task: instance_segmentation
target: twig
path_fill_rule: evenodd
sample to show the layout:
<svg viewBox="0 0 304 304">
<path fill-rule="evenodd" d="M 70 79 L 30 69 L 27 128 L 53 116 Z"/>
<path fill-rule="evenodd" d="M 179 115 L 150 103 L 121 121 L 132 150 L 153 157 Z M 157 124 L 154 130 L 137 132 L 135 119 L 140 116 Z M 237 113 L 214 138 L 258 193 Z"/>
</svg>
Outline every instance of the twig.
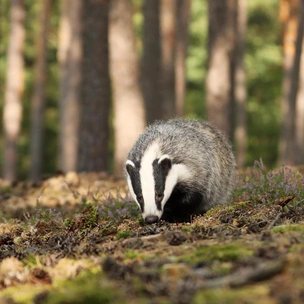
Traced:
<svg viewBox="0 0 304 304">
<path fill-rule="evenodd" d="M 252 269 L 247 269 L 241 270 L 231 275 L 227 275 L 227 276 L 216 279 L 209 280 L 201 283 L 198 287 L 200 289 L 218 288 L 227 286 L 232 287 L 238 287 L 255 282 L 266 280 L 282 272 L 285 266 L 285 259 L 280 259 L 282 260 L 268 262 L 259 264 L 256 268 Z"/>
<path fill-rule="evenodd" d="M 79 193 L 71 188 L 67 181 L 64 180 L 64 182 L 67 186 L 69 190 L 70 190 L 73 195 L 74 198 L 77 199 L 79 195 Z"/>
<path fill-rule="evenodd" d="M 40 201 L 39 201 L 41 196 L 42 196 L 43 193 L 46 187 L 47 186 L 43 187 L 43 188 L 39 194 L 36 200 L 37 205 L 40 205 Z"/>
<path fill-rule="evenodd" d="M 300 201 L 294 206 L 297 207 L 301 204 L 304 203 L 304 199 Z"/>
<path fill-rule="evenodd" d="M 270 224 L 267 228 L 266 231 L 269 232 L 274 226 L 282 214 L 282 212 L 279 212 L 275 218 Z"/>
</svg>

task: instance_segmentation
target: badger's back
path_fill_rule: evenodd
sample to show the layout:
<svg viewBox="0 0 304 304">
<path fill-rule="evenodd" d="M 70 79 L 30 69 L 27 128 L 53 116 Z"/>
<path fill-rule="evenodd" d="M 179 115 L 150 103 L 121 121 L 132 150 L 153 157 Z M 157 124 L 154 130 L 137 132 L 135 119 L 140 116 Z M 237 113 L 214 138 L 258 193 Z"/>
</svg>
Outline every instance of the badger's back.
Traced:
<svg viewBox="0 0 304 304">
<path fill-rule="evenodd" d="M 183 180 L 176 185 L 165 207 L 165 211 L 173 213 L 202 213 L 209 209 L 215 205 L 224 203 L 227 199 L 231 190 L 234 177 L 235 167 L 235 161 L 230 144 L 224 135 L 208 123 L 195 120 L 175 119 L 163 122 L 163 121 L 154 123 L 147 128 L 145 132 L 141 135 L 132 149 L 129 153 L 128 159 L 135 163 L 141 164 L 142 159 L 149 147 L 154 146 L 156 150 L 159 150 L 159 157 L 162 155 L 169 155 L 173 164 L 181 164 L 185 166 L 189 173 Z"/>
</svg>

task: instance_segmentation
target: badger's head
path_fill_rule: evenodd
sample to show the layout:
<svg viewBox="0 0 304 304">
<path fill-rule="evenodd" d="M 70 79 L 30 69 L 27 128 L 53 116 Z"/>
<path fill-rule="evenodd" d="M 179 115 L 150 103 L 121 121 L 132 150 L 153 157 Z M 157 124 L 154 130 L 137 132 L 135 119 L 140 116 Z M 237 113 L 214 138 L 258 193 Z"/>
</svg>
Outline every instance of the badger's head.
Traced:
<svg viewBox="0 0 304 304">
<path fill-rule="evenodd" d="M 160 220 L 163 214 L 164 207 L 177 183 L 188 178 L 190 174 L 186 166 L 180 163 L 176 164 L 168 154 L 161 154 L 156 143 L 147 149 L 140 161 L 133 161 L 129 159 L 126 162 L 127 181 L 131 194 L 141 209 L 142 215 L 146 223 L 154 223 Z"/>
</svg>

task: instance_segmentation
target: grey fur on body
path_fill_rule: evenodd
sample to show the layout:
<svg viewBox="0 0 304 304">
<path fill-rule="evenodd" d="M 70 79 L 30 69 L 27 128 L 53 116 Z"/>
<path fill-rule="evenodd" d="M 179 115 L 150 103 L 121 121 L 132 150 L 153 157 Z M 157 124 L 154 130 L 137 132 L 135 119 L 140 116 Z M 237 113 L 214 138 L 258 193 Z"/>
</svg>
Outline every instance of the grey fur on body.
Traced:
<svg viewBox="0 0 304 304">
<path fill-rule="evenodd" d="M 140 136 L 134 146 L 129 153 L 127 159 L 134 163 L 138 170 L 141 165 L 141 161 L 146 151 L 153 143 L 157 142 L 160 150 L 160 155 L 168 155 L 173 164 L 183 164 L 192 175 L 176 185 L 169 199 L 165 205 L 163 210 L 162 219 L 173 221 L 188 221 L 192 214 L 202 214 L 214 206 L 222 204 L 226 202 L 232 189 L 235 173 L 235 160 L 230 143 L 222 133 L 208 123 L 196 120 L 176 119 L 165 121 L 159 121 L 154 123 L 147 127 L 146 131 Z"/>
</svg>

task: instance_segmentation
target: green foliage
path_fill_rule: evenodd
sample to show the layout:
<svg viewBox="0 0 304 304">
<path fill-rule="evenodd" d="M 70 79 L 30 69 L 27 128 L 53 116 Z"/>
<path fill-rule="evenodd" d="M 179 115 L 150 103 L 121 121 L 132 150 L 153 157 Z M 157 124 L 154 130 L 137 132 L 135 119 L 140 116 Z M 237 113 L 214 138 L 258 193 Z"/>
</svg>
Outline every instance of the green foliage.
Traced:
<svg viewBox="0 0 304 304">
<path fill-rule="evenodd" d="M 234 262 L 240 259 L 245 257 L 252 256 L 253 251 L 237 244 L 222 244 L 220 245 L 204 246 L 198 249 L 186 257 L 182 257 L 181 260 L 189 263 L 193 265 L 215 261 L 226 262 L 230 262 L 228 261 Z"/>
<path fill-rule="evenodd" d="M 280 41 L 280 26 L 278 16 L 278 1 L 274 0 L 268 1 L 257 0 L 248 2 L 248 12 L 247 47 L 245 61 L 247 76 L 248 100 L 247 105 L 248 148 L 247 163 L 252 164 L 254 160 L 262 157 L 266 164 L 270 166 L 275 166 L 278 154 L 277 150 L 280 128 L 280 105 L 282 81 L 282 55 Z"/>
<path fill-rule="evenodd" d="M 189 27 L 189 40 L 188 55 L 186 63 L 187 73 L 187 86 L 185 112 L 188 117 L 199 118 L 205 118 L 205 89 L 204 84 L 206 75 L 207 45 L 207 1 L 197 0 L 193 0 L 191 6 L 191 21 Z"/>
</svg>

